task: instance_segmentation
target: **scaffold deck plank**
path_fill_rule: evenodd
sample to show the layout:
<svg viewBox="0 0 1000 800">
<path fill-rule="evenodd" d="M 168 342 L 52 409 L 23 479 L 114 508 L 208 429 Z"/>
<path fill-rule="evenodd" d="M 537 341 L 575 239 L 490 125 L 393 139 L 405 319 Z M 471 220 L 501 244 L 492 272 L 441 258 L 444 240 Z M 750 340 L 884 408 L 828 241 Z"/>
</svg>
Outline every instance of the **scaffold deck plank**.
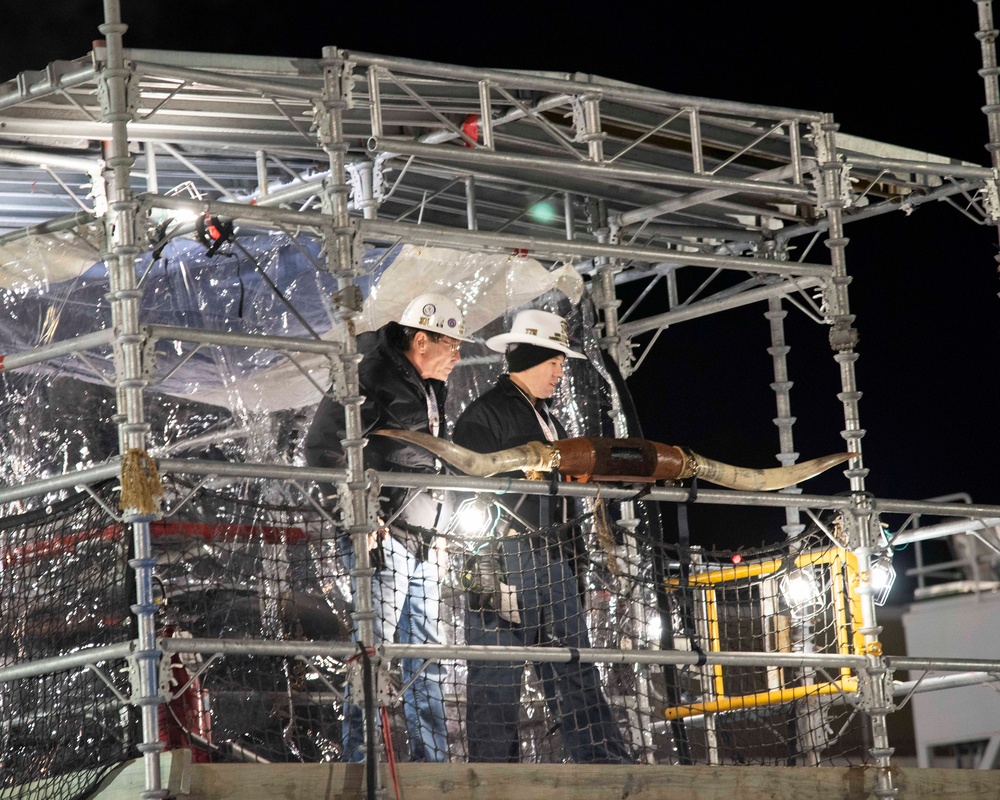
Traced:
<svg viewBox="0 0 1000 800">
<path fill-rule="evenodd" d="M 797 768 L 793 767 L 614 766 L 586 764 L 406 764 L 398 764 L 399 796 L 405 800 L 434 800 L 456 798 L 467 800 L 601 800 L 614 796 L 634 800 L 772 800 L 808 797 L 817 800 L 861 800 L 872 796 L 876 771 L 870 767 Z M 163 754 L 163 781 L 170 796 L 192 800 L 318 800 L 365 800 L 364 764 L 192 764 L 179 751 Z M 893 769 L 893 782 L 907 800 L 992 800 L 1000 795 L 1000 771 L 902 768 Z M 143 763 L 136 760 L 107 780 L 92 800 L 130 800 L 143 790 Z M 393 787 L 387 784 L 388 797 L 396 797 Z"/>
</svg>

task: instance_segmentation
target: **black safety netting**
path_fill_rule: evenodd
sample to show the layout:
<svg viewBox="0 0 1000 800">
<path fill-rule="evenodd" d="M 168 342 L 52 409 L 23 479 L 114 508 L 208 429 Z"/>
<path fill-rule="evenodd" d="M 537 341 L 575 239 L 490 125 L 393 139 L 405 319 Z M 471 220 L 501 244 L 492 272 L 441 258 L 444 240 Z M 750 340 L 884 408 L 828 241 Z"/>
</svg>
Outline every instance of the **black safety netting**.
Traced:
<svg viewBox="0 0 1000 800">
<path fill-rule="evenodd" d="M 0 691 L 0 797 L 28 796 L 48 800 L 63 800 L 87 792 L 109 769 L 135 752 L 134 713 L 121 699 L 129 693 L 128 663 L 122 658 L 100 659 L 98 647 L 126 642 L 134 637 L 128 570 L 130 536 L 105 510 L 113 500 L 110 483 L 93 490 L 44 505 L 32 512 L 15 515 L 8 504 L 0 518 L 0 663 L 5 667 L 25 666 L 46 658 L 51 666 L 32 675 L 5 680 Z M 59 662 L 92 649 L 95 653 L 93 666 L 68 668 Z"/>
<path fill-rule="evenodd" d="M 486 537 L 449 530 L 434 543 L 440 557 L 424 594 L 375 591 L 376 633 L 382 636 L 405 617 L 436 615 L 419 604 L 437 603 L 434 642 L 462 646 L 605 648 L 615 653 L 606 662 L 535 660 L 513 650 L 482 658 L 390 660 L 386 693 L 378 698 L 379 757 L 409 760 L 573 761 L 668 764 L 845 764 L 865 762 L 864 717 L 852 707 L 853 676 L 847 672 L 775 666 L 740 667 L 643 662 L 656 651 L 779 653 L 853 653 L 857 624 L 848 590 L 852 571 L 848 556 L 818 535 L 739 555 L 666 545 L 657 540 L 648 503 L 640 503 L 634 524 L 621 525 L 619 505 L 600 501 L 588 503 L 568 524 L 528 534 L 496 530 Z M 337 504 L 310 488 L 249 481 L 199 486 L 169 481 L 166 502 L 179 512 L 151 523 L 157 634 L 176 639 L 344 643 L 343 657 L 172 653 L 161 690 L 160 738 L 167 748 L 190 747 L 199 761 L 231 762 L 322 761 L 365 756 L 363 729 L 351 726 L 362 705 L 345 696 L 352 637 L 351 547 L 339 525 Z M 23 663 L 131 638 L 129 539 L 94 500 L 87 496 L 5 521 L 3 589 L 5 663 Z M 68 797 L 100 776 L 104 766 L 135 755 L 134 715 L 105 682 L 130 695 L 126 662 L 112 662 L 96 671 L 77 669 L 9 682 L 3 696 L 5 787 L 44 780 L 35 797 Z M 375 587 L 391 585 L 398 556 L 390 542 Z M 791 578 L 811 580 L 814 595 L 791 594 Z M 558 543 L 572 527 L 582 546 L 570 554 Z M 432 701 L 439 702 L 442 725 L 436 731 Z"/>
</svg>

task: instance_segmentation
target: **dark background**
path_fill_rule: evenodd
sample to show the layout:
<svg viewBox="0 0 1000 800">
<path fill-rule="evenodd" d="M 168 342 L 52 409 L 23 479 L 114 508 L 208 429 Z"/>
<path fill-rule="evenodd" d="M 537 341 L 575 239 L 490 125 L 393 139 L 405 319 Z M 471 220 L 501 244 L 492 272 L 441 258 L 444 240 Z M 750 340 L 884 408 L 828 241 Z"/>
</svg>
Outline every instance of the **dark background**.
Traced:
<svg viewBox="0 0 1000 800">
<path fill-rule="evenodd" d="M 318 57 L 323 46 L 473 66 L 593 73 L 677 93 L 832 112 L 844 132 L 986 165 L 987 153 L 977 8 L 972 0 L 936 4 L 937 11 L 920 10 L 913 4 L 862 2 L 819 3 L 529 4 L 381 4 L 198 2 L 131 2 L 123 3 L 127 47 Z M 857 372 L 869 489 L 880 497 L 918 499 L 967 491 L 975 502 L 999 504 L 996 420 L 1000 397 L 995 371 L 1000 345 L 997 322 L 997 232 L 940 203 L 847 226 L 851 301 L 860 338 Z M 772 466 L 777 447 L 766 307 L 759 305 L 672 328 L 663 334 L 631 384 L 647 436 L 748 466 Z M 839 373 L 826 342 L 826 330 L 792 311 L 787 321 L 796 447 L 804 459 L 843 449 Z M 0 51 L 0 79 L 88 52 L 103 16 L 101 2 L 43 2 L 0 10 L 5 42 Z M 772 525 L 740 510 L 694 517 L 696 540 L 724 545 L 752 544 L 781 535 Z M 838 473 L 808 483 L 808 492 L 835 493 L 847 487 Z M 816 246 L 809 259 L 825 260 L 825 248 Z"/>
</svg>

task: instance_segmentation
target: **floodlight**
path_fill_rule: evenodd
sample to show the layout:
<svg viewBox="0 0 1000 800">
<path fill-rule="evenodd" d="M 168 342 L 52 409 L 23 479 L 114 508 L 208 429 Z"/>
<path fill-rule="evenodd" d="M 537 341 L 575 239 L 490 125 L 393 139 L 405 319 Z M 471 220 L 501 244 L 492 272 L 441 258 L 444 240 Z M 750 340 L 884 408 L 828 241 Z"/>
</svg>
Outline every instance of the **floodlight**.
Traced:
<svg viewBox="0 0 1000 800">
<path fill-rule="evenodd" d="M 869 571 L 869 581 L 872 591 L 875 605 L 883 606 L 886 602 L 895 580 L 896 573 L 892 563 L 892 550 L 885 550 L 872 560 Z"/>
<path fill-rule="evenodd" d="M 823 594 L 815 573 L 811 568 L 796 568 L 787 572 L 779 581 L 779 588 L 793 618 L 801 620 L 809 619 L 821 611 L 823 607 Z"/>
<path fill-rule="evenodd" d="M 480 494 L 476 494 L 462 502 L 455 511 L 450 526 L 455 532 L 470 538 L 485 538 L 492 533 L 499 519 L 499 512 L 494 501 Z"/>
</svg>

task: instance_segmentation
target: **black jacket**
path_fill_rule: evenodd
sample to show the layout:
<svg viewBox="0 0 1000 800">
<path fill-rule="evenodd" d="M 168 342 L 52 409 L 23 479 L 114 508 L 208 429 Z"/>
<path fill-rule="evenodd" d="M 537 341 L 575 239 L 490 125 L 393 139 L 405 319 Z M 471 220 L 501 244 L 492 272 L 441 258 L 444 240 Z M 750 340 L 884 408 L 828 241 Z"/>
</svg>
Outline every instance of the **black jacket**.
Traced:
<svg viewBox="0 0 1000 800">
<path fill-rule="evenodd" d="M 531 403 L 512 381 L 509 375 L 500 375 L 496 385 L 468 406 L 456 423 L 452 438 L 455 443 L 477 452 L 490 452 L 518 446 L 534 441 L 547 441 Z M 543 528 L 572 519 L 575 514 L 574 505 L 571 498 L 551 497 L 507 495 L 497 499 L 509 508 L 517 507 L 516 514 L 534 527 Z M 582 551 L 582 545 L 576 527 L 561 530 L 557 536 L 548 538 L 568 557 L 575 562 Z M 539 400 L 537 404 L 538 413 L 553 424 L 560 439 L 566 438 L 566 431 L 557 419 L 549 415 L 547 402 Z M 507 473 L 510 477 L 523 478 L 523 473 Z M 515 521 L 513 528 L 521 527 Z"/>
<path fill-rule="evenodd" d="M 440 433 L 445 429 L 444 413 L 446 397 L 445 383 L 434 379 L 423 380 L 413 365 L 390 341 L 399 332 L 397 323 L 391 322 L 377 331 L 358 335 L 358 349 L 364 356 L 359 366 L 360 387 L 365 399 L 361 407 L 362 436 L 385 427 L 430 433 L 426 388 L 436 399 L 440 420 Z M 340 443 L 345 436 L 345 418 L 343 406 L 326 395 L 320 403 L 305 440 L 305 457 L 310 466 L 343 468 L 347 462 Z M 385 437 L 371 436 L 364 450 L 365 468 L 383 471 L 435 472 L 440 468 L 433 455 L 423 449 Z M 429 530 L 438 524 L 439 505 L 426 490 L 409 501 L 415 490 L 385 487 L 381 513 L 386 520 L 402 507 L 398 521 Z M 413 552 L 425 551 L 426 537 L 417 537 L 417 542 L 407 541 Z"/>
</svg>

